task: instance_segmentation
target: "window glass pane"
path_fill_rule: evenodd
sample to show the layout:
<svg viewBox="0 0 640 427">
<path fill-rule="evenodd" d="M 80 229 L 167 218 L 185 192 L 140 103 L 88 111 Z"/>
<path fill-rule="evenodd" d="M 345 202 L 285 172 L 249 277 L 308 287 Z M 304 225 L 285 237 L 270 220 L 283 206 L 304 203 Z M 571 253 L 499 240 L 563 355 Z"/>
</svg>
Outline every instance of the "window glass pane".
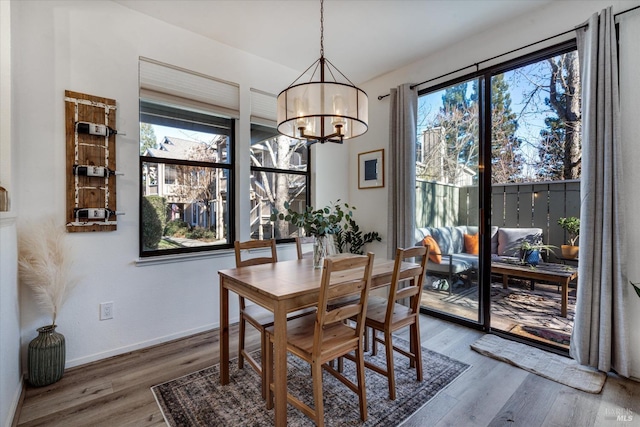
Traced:
<svg viewBox="0 0 640 427">
<path fill-rule="evenodd" d="M 228 170 L 220 168 L 142 162 L 143 201 L 142 208 L 143 251 L 191 248 L 230 243 L 227 235 L 228 209 L 227 198 L 229 187 Z M 173 179 L 169 185 L 167 178 L 161 179 L 167 170 L 172 171 Z"/>
<path fill-rule="evenodd" d="M 269 219 L 273 210 L 280 212 L 285 212 L 284 204 L 288 202 L 295 210 L 303 210 L 308 202 L 309 171 L 308 166 L 308 150 L 305 141 L 289 138 L 281 135 L 273 128 L 252 123 L 250 155 L 251 155 L 251 186 L 250 190 L 251 210 L 251 237 L 255 239 L 263 239 L 267 238 L 286 239 L 298 236 L 298 230 L 290 229 L 285 221 L 278 221 L 273 225 Z"/>
<path fill-rule="evenodd" d="M 279 173 L 259 171 L 261 172 L 253 172 L 251 182 L 251 193 L 253 197 L 251 201 L 251 212 L 252 238 L 266 239 L 271 238 L 281 239 L 298 236 L 298 230 L 289 227 L 288 221 L 276 221 L 273 225 L 269 220 L 272 206 L 284 213 L 284 200 L 288 201 L 293 209 L 297 211 L 303 211 L 306 205 L 307 195 L 306 175 Z"/>
<path fill-rule="evenodd" d="M 580 80 L 577 53 L 573 51 L 520 67 L 492 77 L 492 183 L 532 182 L 579 179 L 581 170 L 581 99 Z"/>
</svg>

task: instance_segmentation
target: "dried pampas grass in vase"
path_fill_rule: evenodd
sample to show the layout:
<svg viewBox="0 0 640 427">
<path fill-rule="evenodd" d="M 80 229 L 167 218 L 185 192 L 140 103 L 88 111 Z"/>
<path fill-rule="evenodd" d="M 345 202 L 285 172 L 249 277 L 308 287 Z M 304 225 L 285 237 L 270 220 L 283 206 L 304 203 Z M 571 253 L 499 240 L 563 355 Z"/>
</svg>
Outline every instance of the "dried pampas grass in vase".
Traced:
<svg viewBox="0 0 640 427">
<path fill-rule="evenodd" d="M 18 246 L 19 280 L 33 291 L 36 301 L 42 310 L 51 314 L 52 318 L 52 325 L 55 325 L 57 316 L 69 292 L 78 281 L 70 277 L 71 269 L 70 249 L 66 241 L 66 231 L 63 225 L 57 224 L 52 217 L 41 221 L 27 221 L 20 227 L 18 235 Z"/>
<path fill-rule="evenodd" d="M 70 250 L 66 243 L 66 229 L 51 218 L 45 220 L 25 222 L 19 229 L 18 238 L 19 253 L 18 258 L 20 282 L 26 285 L 32 290 L 38 305 L 52 316 L 52 323 L 37 329 L 39 335 L 28 344 L 28 380 L 31 385 L 38 387 L 52 384 L 63 377 L 66 359 L 66 350 L 65 337 L 56 331 L 56 318 L 66 297 L 77 281 L 70 277 L 71 267 Z"/>
</svg>

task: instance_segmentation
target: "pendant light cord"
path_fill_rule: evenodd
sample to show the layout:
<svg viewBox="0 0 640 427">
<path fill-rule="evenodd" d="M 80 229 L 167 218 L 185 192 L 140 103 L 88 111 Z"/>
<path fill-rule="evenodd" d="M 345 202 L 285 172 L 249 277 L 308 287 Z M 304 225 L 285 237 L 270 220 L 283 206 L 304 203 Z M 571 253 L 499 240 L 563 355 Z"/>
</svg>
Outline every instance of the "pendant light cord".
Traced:
<svg viewBox="0 0 640 427">
<path fill-rule="evenodd" d="M 324 11 L 323 4 L 324 0 L 321 0 L 320 17 L 320 29 L 321 33 L 320 38 L 320 57 L 324 57 Z"/>
</svg>

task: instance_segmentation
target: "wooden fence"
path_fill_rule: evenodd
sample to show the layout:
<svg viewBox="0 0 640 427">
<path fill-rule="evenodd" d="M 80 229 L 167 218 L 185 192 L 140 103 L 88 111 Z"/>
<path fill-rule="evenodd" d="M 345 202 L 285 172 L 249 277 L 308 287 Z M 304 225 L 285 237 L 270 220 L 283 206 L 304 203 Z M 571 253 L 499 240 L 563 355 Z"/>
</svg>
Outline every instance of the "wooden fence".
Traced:
<svg viewBox="0 0 640 427">
<path fill-rule="evenodd" d="M 559 247 L 567 242 L 567 237 L 564 231 L 557 223 L 558 218 L 571 216 L 580 217 L 580 180 L 568 180 L 551 182 L 492 185 L 491 224 L 502 227 L 537 227 L 542 229 L 545 243 Z M 430 182 L 418 181 L 416 185 L 416 225 L 423 226 L 479 225 L 478 193 L 478 186 L 460 187 Z M 561 252 L 556 250 L 557 255 Z"/>
</svg>

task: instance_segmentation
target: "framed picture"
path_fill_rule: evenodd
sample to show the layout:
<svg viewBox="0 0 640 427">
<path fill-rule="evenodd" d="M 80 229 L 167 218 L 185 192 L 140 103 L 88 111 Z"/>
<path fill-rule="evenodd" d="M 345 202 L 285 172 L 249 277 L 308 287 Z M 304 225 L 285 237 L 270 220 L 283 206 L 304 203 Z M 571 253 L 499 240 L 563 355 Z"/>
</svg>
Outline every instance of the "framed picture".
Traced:
<svg viewBox="0 0 640 427">
<path fill-rule="evenodd" d="M 377 150 L 361 153 L 358 156 L 358 173 L 359 181 L 358 188 L 360 189 L 377 188 L 384 187 L 384 149 Z"/>
</svg>

